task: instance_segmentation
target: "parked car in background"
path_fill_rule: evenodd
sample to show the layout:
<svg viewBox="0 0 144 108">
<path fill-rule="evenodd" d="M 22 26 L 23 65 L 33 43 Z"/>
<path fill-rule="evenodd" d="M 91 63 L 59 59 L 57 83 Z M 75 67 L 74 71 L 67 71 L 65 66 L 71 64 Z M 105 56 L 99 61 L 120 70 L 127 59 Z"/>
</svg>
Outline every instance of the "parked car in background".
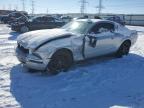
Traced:
<svg viewBox="0 0 144 108">
<path fill-rule="evenodd" d="M 16 18 L 19 18 L 24 16 L 25 17 L 29 15 L 25 12 L 13 12 L 9 14 L 2 17 L 1 20 L 2 22 L 6 24 L 10 22 L 12 22 L 16 20 Z"/>
<path fill-rule="evenodd" d="M 23 34 L 18 37 L 17 42 L 16 55 L 20 62 L 24 64 L 26 66 L 31 69 L 42 70 L 47 70 L 51 72 L 52 74 L 56 74 L 63 70 L 67 70 L 72 64 L 73 62 L 87 59 L 108 54 L 113 54 L 117 57 L 121 57 L 128 54 L 131 46 L 136 42 L 137 38 L 137 32 L 135 31 L 130 30 L 127 28 L 115 22 L 106 20 L 94 19 L 82 19 L 78 20 L 74 20 L 61 28 L 57 29 L 51 29 L 34 31 L 26 33 Z"/>
<path fill-rule="evenodd" d="M 0 16 L 0 22 L 1 24 L 1 20 L 3 16 Z"/>
<path fill-rule="evenodd" d="M 63 16 L 61 17 L 62 21 L 63 21 L 67 23 L 70 22 L 73 18 L 69 16 Z"/>
<path fill-rule="evenodd" d="M 16 18 L 12 21 L 9 21 L 8 23 L 11 27 L 12 24 L 19 23 L 24 23 L 28 21 L 29 19 L 29 17 L 27 16 L 22 16 L 18 18 Z"/>
<path fill-rule="evenodd" d="M 106 20 L 114 21 L 122 25 L 125 25 L 125 19 L 118 16 L 113 16 L 105 19 L 108 19 Z"/>
<path fill-rule="evenodd" d="M 39 17 L 35 17 L 31 19 L 29 19 L 29 20 L 25 22 L 22 22 L 18 23 L 20 22 L 14 23 L 11 25 L 11 29 L 14 31 L 17 31 L 22 33 L 34 30 L 45 29 L 49 29 L 61 27 L 66 23 L 64 22 L 63 22 L 54 18 L 55 17 L 45 16 L 41 16 Z"/>
<path fill-rule="evenodd" d="M 95 15 L 94 18 L 95 19 L 103 19 L 99 16 Z"/>
<path fill-rule="evenodd" d="M 1 22 L 5 24 L 8 22 L 8 15 L 5 15 L 1 16 Z"/>
<path fill-rule="evenodd" d="M 85 16 L 80 17 L 76 17 L 72 19 L 74 20 L 83 19 L 88 19 L 89 18 L 86 14 Z"/>
</svg>

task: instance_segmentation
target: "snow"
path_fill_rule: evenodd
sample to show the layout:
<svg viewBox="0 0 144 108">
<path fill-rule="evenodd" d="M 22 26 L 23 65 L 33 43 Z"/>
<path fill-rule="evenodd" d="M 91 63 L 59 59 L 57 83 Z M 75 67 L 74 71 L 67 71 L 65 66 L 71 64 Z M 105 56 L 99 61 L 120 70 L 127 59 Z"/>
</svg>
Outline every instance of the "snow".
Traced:
<svg viewBox="0 0 144 108">
<path fill-rule="evenodd" d="M 133 107 L 128 107 L 118 106 L 114 106 L 109 108 L 131 108 Z"/>
<path fill-rule="evenodd" d="M 68 73 L 61 73 L 55 76 L 51 76 L 40 72 L 33 73 L 29 72 L 23 67 L 21 65 L 18 61 L 15 56 L 14 50 L 16 43 L 16 38 L 20 34 L 12 32 L 6 25 L 0 25 L 0 108 L 144 108 L 144 85 L 143 87 L 144 78 L 144 27 L 127 26 L 131 29 L 139 31 L 139 37 L 135 45 L 131 49 L 131 51 L 129 55 L 122 58 L 118 59 L 111 57 L 102 57 L 95 59 L 86 61 L 82 63 L 78 63 L 73 66 Z"/>
</svg>

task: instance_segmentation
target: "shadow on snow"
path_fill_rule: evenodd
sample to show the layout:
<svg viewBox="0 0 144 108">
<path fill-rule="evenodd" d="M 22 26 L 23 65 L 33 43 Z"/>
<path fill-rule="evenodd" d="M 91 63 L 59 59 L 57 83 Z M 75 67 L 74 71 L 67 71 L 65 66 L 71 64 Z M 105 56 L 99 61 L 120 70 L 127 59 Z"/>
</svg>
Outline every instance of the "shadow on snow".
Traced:
<svg viewBox="0 0 144 108">
<path fill-rule="evenodd" d="M 140 105 L 143 99 L 139 100 L 140 96 L 144 96 L 144 89 L 141 83 L 144 79 L 144 57 L 134 54 L 130 54 L 130 55 L 120 59 L 116 59 L 109 57 L 96 59 L 81 63 L 79 63 L 72 67 L 69 73 L 63 74 L 63 73 L 58 75 L 49 77 L 40 75 L 27 73 L 25 69 L 21 67 L 21 65 L 14 66 L 11 70 L 11 76 L 10 74 L 11 82 L 11 92 L 19 104 L 24 108 L 109 108 L 114 105 L 131 106 Z"/>
<path fill-rule="evenodd" d="M 11 32 L 8 34 L 12 35 L 7 39 L 10 40 L 16 40 L 17 38 L 20 34 L 21 33 L 15 32 Z"/>
</svg>

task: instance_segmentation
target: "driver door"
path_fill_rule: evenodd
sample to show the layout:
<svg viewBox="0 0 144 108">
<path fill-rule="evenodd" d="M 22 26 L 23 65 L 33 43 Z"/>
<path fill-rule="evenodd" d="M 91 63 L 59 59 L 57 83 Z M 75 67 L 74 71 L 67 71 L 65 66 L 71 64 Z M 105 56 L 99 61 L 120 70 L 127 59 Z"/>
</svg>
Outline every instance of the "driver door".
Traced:
<svg viewBox="0 0 144 108">
<path fill-rule="evenodd" d="M 113 50 L 113 43 L 115 34 L 114 33 L 114 25 L 110 23 L 105 22 L 101 22 L 97 24 L 90 30 L 89 34 L 85 37 L 85 56 L 86 58 L 90 58 L 92 57 L 104 55 L 109 53 L 113 52 L 114 48 Z"/>
</svg>

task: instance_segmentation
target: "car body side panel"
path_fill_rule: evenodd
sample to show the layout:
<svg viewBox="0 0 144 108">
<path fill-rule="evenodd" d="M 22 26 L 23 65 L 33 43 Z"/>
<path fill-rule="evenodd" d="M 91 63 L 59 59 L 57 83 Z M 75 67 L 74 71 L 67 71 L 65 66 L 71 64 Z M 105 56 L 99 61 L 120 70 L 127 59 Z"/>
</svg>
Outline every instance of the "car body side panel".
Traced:
<svg viewBox="0 0 144 108">
<path fill-rule="evenodd" d="M 47 59 L 50 59 L 52 56 L 57 50 L 65 48 L 66 49 L 70 50 L 72 52 L 74 60 L 75 61 L 83 60 L 83 57 L 81 51 L 82 53 L 82 38 L 84 37 L 80 36 L 80 37 L 75 36 L 71 36 L 73 37 L 62 39 L 56 40 L 48 43 L 40 47 L 36 52 L 37 53 L 42 54 L 40 55 L 43 59 L 43 61 L 44 59 L 46 63 Z"/>
<path fill-rule="evenodd" d="M 72 46 L 71 43 L 71 39 L 69 38 L 63 38 L 65 39 L 61 39 L 53 41 L 52 41 L 42 46 L 34 52 L 37 53 L 38 53 L 44 61 L 47 65 L 48 64 L 47 61 L 49 58 L 50 60 L 52 56 L 57 50 L 65 48 L 68 49 L 73 52 Z M 64 41 L 66 42 L 63 42 Z"/>
<path fill-rule="evenodd" d="M 115 33 L 118 34 L 116 35 L 121 37 L 121 39 L 119 43 L 120 45 L 119 44 L 119 48 L 120 46 L 124 41 L 129 40 L 131 41 L 131 45 L 135 45 L 134 44 L 136 41 L 138 36 L 137 31 L 133 30 L 129 30 L 129 29 L 123 26 L 119 25 L 117 25 L 117 28 Z"/>
<path fill-rule="evenodd" d="M 84 35 L 81 35 L 77 36 L 73 36 L 71 39 L 72 48 L 73 52 L 74 60 L 76 61 L 83 60 L 84 59 L 82 53 L 83 41 Z"/>
<path fill-rule="evenodd" d="M 87 36 L 86 40 L 85 49 L 85 54 L 87 58 L 89 58 L 97 56 L 103 55 L 114 52 L 116 49 L 115 47 L 117 43 L 114 43 L 112 42 L 116 40 L 115 35 L 114 33 L 106 32 L 108 33 L 95 34 L 95 36 L 93 37 L 96 41 L 96 43 L 95 47 L 90 46 L 89 42 L 90 40 Z"/>
</svg>

